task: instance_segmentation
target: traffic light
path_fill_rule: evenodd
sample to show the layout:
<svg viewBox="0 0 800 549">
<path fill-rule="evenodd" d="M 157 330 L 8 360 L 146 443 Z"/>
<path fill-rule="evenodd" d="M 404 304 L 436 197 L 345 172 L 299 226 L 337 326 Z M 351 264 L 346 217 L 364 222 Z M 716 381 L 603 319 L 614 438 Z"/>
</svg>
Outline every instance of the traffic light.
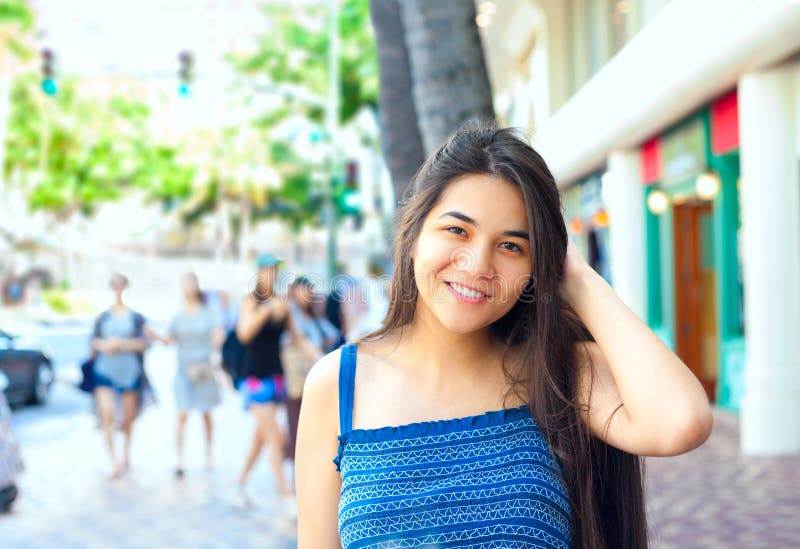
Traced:
<svg viewBox="0 0 800 549">
<path fill-rule="evenodd" d="M 53 52 L 50 48 L 46 48 L 41 51 L 42 61 L 42 78 L 41 87 L 44 93 L 51 96 L 56 94 L 57 90 L 57 86 L 55 80 L 55 72 L 54 67 L 55 57 Z"/>
<path fill-rule="evenodd" d="M 360 214 L 360 199 L 358 193 L 358 164 L 352 160 L 347 162 L 346 167 L 346 175 L 344 184 L 339 199 L 339 210 L 341 214 L 359 216 Z"/>
<path fill-rule="evenodd" d="M 181 51 L 178 57 L 180 65 L 178 74 L 179 79 L 178 94 L 186 98 L 190 93 L 190 85 L 193 79 L 193 69 L 194 61 L 193 54 L 188 51 Z"/>
<path fill-rule="evenodd" d="M 337 185 L 339 189 L 337 195 L 337 208 L 339 215 L 348 216 L 352 216 L 354 220 L 356 230 L 360 229 L 362 222 L 361 205 L 358 186 L 358 163 L 352 160 L 347 162 L 346 167 L 344 182 Z"/>
</svg>

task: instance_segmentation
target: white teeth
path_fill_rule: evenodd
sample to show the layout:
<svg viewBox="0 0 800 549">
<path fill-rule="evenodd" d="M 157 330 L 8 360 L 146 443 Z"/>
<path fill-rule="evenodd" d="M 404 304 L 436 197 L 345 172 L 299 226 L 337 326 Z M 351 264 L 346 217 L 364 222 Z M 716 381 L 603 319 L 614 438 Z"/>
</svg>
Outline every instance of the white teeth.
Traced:
<svg viewBox="0 0 800 549">
<path fill-rule="evenodd" d="M 451 282 L 450 285 L 457 293 L 466 297 L 475 298 L 481 298 L 486 297 L 486 294 L 472 290 L 463 286 Z"/>
</svg>

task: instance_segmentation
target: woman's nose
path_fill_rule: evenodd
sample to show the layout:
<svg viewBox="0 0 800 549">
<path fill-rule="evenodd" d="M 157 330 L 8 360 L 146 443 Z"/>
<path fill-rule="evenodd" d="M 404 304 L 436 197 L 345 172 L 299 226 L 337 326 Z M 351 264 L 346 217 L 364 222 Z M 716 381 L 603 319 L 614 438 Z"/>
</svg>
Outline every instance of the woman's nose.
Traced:
<svg viewBox="0 0 800 549">
<path fill-rule="evenodd" d="M 453 262 L 457 268 L 466 272 L 473 277 L 489 277 L 494 275 L 494 269 L 491 250 L 488 246 L 479 245 L 462 247 L 455 251 L 453 255 Z"/>
</svg>

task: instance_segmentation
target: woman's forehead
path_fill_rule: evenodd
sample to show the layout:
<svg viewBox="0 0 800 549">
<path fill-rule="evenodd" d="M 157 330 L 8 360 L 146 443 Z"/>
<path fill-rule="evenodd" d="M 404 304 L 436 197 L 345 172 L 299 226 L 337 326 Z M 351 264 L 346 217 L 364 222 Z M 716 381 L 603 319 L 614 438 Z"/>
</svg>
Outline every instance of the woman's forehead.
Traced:
<svg viewBox="0 0 800 549">
<path fill-rule="evenodd" d="M 456 212 L 468 217 L 479 225 L 489 227 L 502 226 L 503 230 L 510 229 L 527 231 L 527 214 L 524 199 L 521 191 L 517 185 L 496 176 L 481 174 L 469 174 L 452 181 L 443 192 L 438 202 L 428 216 L 435 219 Z"/>
</svg>

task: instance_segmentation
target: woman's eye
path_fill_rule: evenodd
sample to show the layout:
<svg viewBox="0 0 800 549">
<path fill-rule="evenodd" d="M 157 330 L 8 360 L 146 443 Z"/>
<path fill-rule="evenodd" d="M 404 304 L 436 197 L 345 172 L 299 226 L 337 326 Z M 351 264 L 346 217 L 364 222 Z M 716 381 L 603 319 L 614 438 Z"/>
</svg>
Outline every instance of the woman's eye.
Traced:
<svg viewBox="0 0 800 549">
<path fill-rule="evenodd" d="M 510 242 L 505 242 L 501 244 L 501 247 L 508 250 L 516 252 L 521 252 L 522 248 L 518 245 L 514 243 Z"/>
<path fill-rule="evenodd" d="M 466 231 L 463 229 L 459 227 L 453 226 L 445 228 L 449 232 L 450 232 L 454 234 L 462 235 L 466 235 Z"/>
</svg>

